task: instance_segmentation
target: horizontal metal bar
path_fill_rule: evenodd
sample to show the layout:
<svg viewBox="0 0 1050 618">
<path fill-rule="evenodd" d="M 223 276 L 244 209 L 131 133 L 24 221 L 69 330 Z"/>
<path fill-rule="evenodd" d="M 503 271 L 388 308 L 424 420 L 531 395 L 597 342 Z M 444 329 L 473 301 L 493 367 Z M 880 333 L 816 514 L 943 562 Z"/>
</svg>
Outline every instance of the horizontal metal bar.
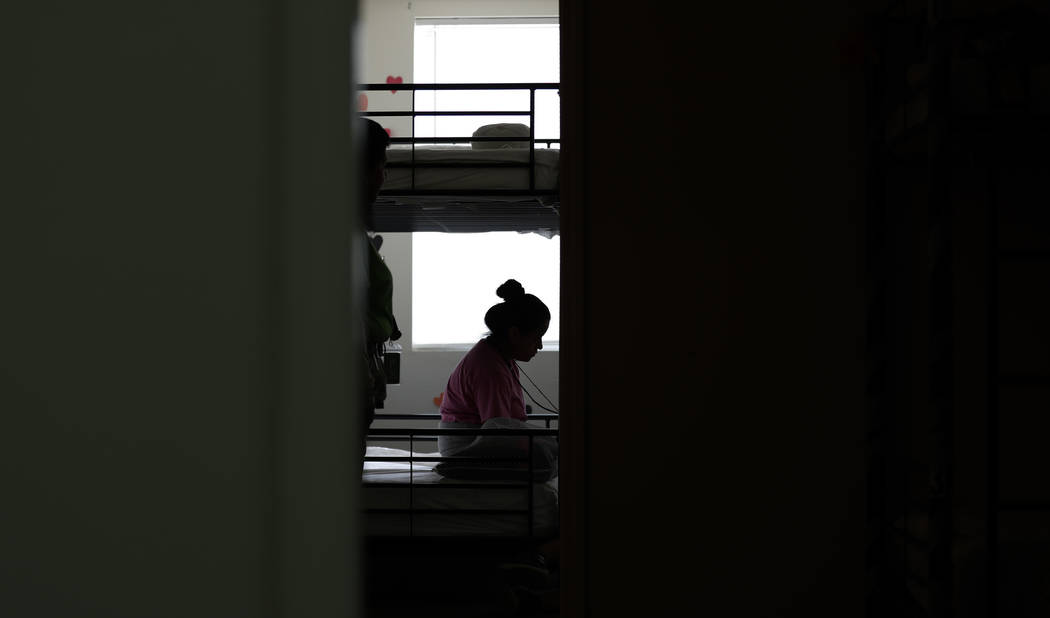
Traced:
<svg viewBox="0 0 1050 618">
<path fill-rule="evenodd" d="M 479 534 L 467 536 L 435 535 L 371 534 L 366 535 L 366 543 L 402 543 L 423 544 L 446 543 L 454 544 L 458 551 L 465 542 L 471 541 L 478 542 L 515 543 L 532 542 L 541 537 L 531 532 L 527 534 L 512 534 L 490 535 Z"/>
<path fill-rule="evenodd" d="M 450 224 L 476 222 L 496 225 L 514 222 L 558 231 L 558 208 L 557 195 L 536 193 L 529 196 L 515 195 L 503 197 L 480 192 L 475 196 L 454 192 L 450 195 L 440 195 L 444 203 L 418 200 L 426 194 L 406 190 L 405 194 L 387 195 L 376 204 L 376 231 L 413 231 L 392 229 L 381 230 L 378 226 L 396 221 L 434 222 L 433 216 L 440 215 L 442 223 Z M 533 231 L 537 227 L 522 228 L 507 228 Z"/>
<path fill-rule="evenodd" d="M 401 413 L 377 413 L 374 420 L 440 420 L 442 414 L 438 413 L 419 413 L 415 414 L 409 413 L 405 414 Z M 533 413 L 527 415 L 527 419 L 557 419 L 559 415 L 551 413 Z"/>
<path fill-rule="evenodd" d="M 531 137 L 517 137 L 509 136 L 505 137 L 495 136 L 477 136 L 463 137 L 443 137 L 439 138 L 421 137 L 392 137 L 390 142 L 395 144 L 430 143 L 448 143 L 447 140 L 452 140 L 451 143 L 470 142 L 502 142 L 506 141 L 525 142 L 532 142 L 536 144 L 546 144 L 561 143 L 560 138 Z M 434 141 L 436 140 L 446 140 L 444 141 Z"/>
<path fill-rule="evenodd" d="M 375 488 L 393 488 L 406 490 L 433 489 L 437 490 L 454 489 L 473 489 L 487 490 L 528 489 L 529 483 L 507 482 L 494 483 L 491 481 L 483 483 L 452 483 L 443 481 L 439 483 L 425 482 L 416 482 L 412 483 L 385 481 L 364 481 L 363 486 Z"/>
<path fill-rule="evenodd" d="M 408 162 L 387 163 L 386 167 L 389 169 L 448 169 L 471 168 L 487 169 L 488 168 L 500 169 L 509 168 L 522 168 L 526 169 L 531 166 L 528 161 L 522 162 L 506 161 L 504 162 L 479 162 L 475 163 L 457 162 L 442 163 L 436 162 L 418 162 L 414 163 Z"/>
<path fill-rule="evenodd" d="M 557 225 L 546 221 L 535 222 L 507 219 L 487 223 L 482 221 L 459 220 L 450 222 L 444 221 L 405 218 L 401 219 L 387 219 L 381 223 L 377 222 L 376 231 L 385 233 L 402 232 L 474 233 L 500 231 L 529 233 L 540 230 L 554 234 L 559 234 Z"/>
<path fill-rule="evenodd" d="M 410 456 L 412 457 L 400 456 L 368 455 L 364 457 L 364 462 L 527 462 L 529 458 L 523 455 L 519 457 L 452 457 L 454 456 L 445 457 L 437 455 L 433 456 Z"/>
<path fill-rule="evenodd" d="M 415 21 L 417 26 L 422 25 L 426 26 L 435 25 L 463 25 L 480 24 L 484 25 L 501 24 L 517 25 L 524 24 L 532 24 L 555 25 L 559 23 L 557 17 L 516 16 L 518 17 L 417 17 Z"/>
<path fill-rule="evenodd" d="M 365 509 L 365 513 L 388 514 L 396 514 L 400 513 L 413 515 L 424 514 L 487 515 L 519 515 L 524 516 L 528 514 L 528 509 L 494 509 L 490 510 L 480 509 L 416 509 L 376 508 L 374 509 Z"/>
<path fill-rule="evenodd" d="M 360 116 L 371 117 L 416 117 L 421 116 L 425 117 L 458 116 L 529 116 L 533 113 L 529 111 L 370 111 L 358 113 Z"/>
<path fill-rule="evenodd" d="M 538 196 L 556 196 L 560 194 L 559 189 L 507 190 L 503 189 L 497 190 L 457 190 L 391 189 L 378 192 L 380 197 L 439 196 L 468 198 L 475 197 L 484 197 L 507 196 L 515 197 Z"/>
<path fill-rule="evenodd" d="M 536 89 L 541 90 L 560 89 L 560 83 L 540 82 L 526 82 L 524 83 L 504 83 L 496 84 L 474 83 L 444 83 L 440 84 L 430 83 L 402 83 L 398 84 L 384 83 L 367 83 L 358 85 L 358 90 L 375 91 L 391 90 L 420 91 L 463 90 L 527 90 Z"/>
<path fill-rule="evenodd" d="M 472 142 L 531 142 L 534 150 L 560 150 L 549 148 L 535 148 L 542 143 L 548 145 L 561 143 L 560 138 L 520 137 L 465 137 L 443 137 L 439 138 L 419 137 L 401 137 L 391 138 L 391 143 L 395 144 L 410 145 L 433 144 L 466 144 Z M 408 149 L 398 149 L 399 152 Z M 522 148 L 523 151 L 529 148 Z"/>
<path fill-rule="evenodd" d="M 516 142 L 547 141 L 545 140 L 535 140 L 529 137 L 483 137 L 461 136 L 459 137 L 397 137 L 391 138 L 391 143 L 396 144 L 441 144 L 479 142 Z"/>
<path fill-rule="evenodd" d="M 424 435 L 429 436 L 452 435 L 462 436 L 467 435 L 492 436 L 557 436 L 560 430 L 535 428 L 527 429 L 450 429 L 418 428 L 373 428 L 368 430 L 368 436 Z"/>
</svg>

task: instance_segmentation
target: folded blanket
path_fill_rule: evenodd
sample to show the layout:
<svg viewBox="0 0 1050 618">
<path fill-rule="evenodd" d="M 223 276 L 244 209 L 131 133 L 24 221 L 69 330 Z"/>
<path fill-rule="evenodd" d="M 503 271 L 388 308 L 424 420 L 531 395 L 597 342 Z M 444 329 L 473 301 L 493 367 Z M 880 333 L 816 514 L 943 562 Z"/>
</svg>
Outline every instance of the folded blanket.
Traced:
<svg viewBox="0 0 1050 618">
<path fill-rule="evenodd" d="M 532 439 L 532 481 L 544 482 L 558 475 L 558 443 L 552 436 L 502 436 L 486 435 L 479 436 L 468 446 L 456 453 L 456 457 L 473 457 L 492 458 L 521 457 L 524 461 L 443 461 L 433 469 L 444 477 L 468 480 L 527 480 L 529 476 L 529 440 Z M 524 421 L 506 418 L 493 418 L 483 424 L 481 429 L 536 429 Z"/>
</svg>

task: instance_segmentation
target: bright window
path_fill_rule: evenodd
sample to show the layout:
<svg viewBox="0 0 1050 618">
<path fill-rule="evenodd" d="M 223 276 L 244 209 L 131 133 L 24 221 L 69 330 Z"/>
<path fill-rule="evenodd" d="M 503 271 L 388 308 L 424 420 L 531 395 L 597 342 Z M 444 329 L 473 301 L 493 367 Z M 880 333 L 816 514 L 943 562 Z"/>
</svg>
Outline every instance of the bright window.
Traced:
<svg viewBox="0 0 1050 618">
<path fill-rule="evenodd" d="M 557 349 L 559 334 L 560 239 L 513 232 L 446 233 L 413 233 L 412 247 L 412 347 L 417 348 L 454 348 L 474 345 L 487 331 L 482 318 L 489 307 L 500 301 L 494 290 L 507 279 L 517 279 L 527 291 L 539 297 L 552 311 L 551 325 L 543 340 L 545 349 Z M 419 83 L 557 83 L 560 79 L 558 23 L 556 18 L 520 19 L 418 19 L 415 30 L 414 82 Z M 463 91 L 417 92 L 416 109 L 423 111 L 479 111 L 528 110 L 528 90 L 524 91 Z M 414 129 L 418 137 L 467 137 L 482 124 L 502 122 L 528 122 L 527 117 L 477 117 L 418 118 Z M 560 137 L 558 92 L 537 91 L 535 137 L 556 139 Z"/>
<path fill-rule="evenodd" d="M 490 306 L 501 301 L 495 291 L 506 279 L 514 279 L 520 282 L 528 293 L 534 294 L 546 304 L 552 313 L 551 324 L 543 339 L 544 348 L 556 349 L 559 337 L 559 286 L 560 246 L 558 237 L 549 239 L 537 234 L 522 234 L 515 232 L 457 233 L 420 232 L 413 234 L 412 283 L 412 344 L 414 348 L 468 346 L 474 344 L 487 332 L 483 317 Z"/>
<path fill-rule="evenodd" d="M 414 82 L 419 83 L 558 83 L 560 78 L 559 27 L 556 18 L 541 18 L 477 19 L 416 19 L 414 53 Z M 416 109 L 420 111 L 528 111 L 529 93 L 525 91 L 420 91 L 416 93 Z M 470 136 L 479 125 L 505 122 L 528 123 L 527 117 L 512 116 L 465 117 L 425 117 L 416 119 L 415 134 L 419 137 L 449 137 Z M 535 137 L 556 139 L 560 133 L 559 95 L 556 90 L 537 90 Z"/>
</svg>

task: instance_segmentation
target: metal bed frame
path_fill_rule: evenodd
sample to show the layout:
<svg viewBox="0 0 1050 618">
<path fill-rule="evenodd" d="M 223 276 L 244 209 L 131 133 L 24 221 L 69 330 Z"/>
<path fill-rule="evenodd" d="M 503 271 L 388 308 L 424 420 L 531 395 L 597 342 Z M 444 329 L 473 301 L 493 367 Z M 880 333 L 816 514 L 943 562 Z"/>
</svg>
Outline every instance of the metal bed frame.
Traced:
<svg viewBox="0 0 1050 618">
<path fill-rule="evenodd" d="M 421 509 L 413 503 L 413 495 L 419 486 L 414 483 L 414 476 L 410 471 L 408 483 L 363 481 L 364 486 L 401 488 L 410 494 L 406 508 L 367 508 L 364 515 L 409 515 L 409 535 L 371 535 L 364 538 L 365 557 L 368 564 L 366 589 L 369 603 L 378 604 L 405 594 L 407 584 L 418 594 L 434 599 L 447 599 L 465 595 L 461 600 L 468 600 L 477 592 L 470 586 L 468 591 L 446 586 L 434 574 L 453 571 L 458 575 L 479 582 L 492 577 L 496 565 L 525 551 L 533 550 L 550 537 L 535 534 L 534 517 L 534 491 L 532 451 L 534 437 L 557 436 L 559 430 L 551 428 L 551 423 L 559 418 L 557 414 L 528 414 L 528 420 L 545 422 L 545 428 L 525 429 L 440 429 L 432 427 L 373 428 L 368 431 L 369 440 L 405 441 L 414 454 L 416 443 L 436 441 L 440 435 L 528 436 L 529 440 L 528 456 L 522 457 L 491 458 L 426 456 L 416 457 L 367 456 L 364 461 L 429 462 L 453 461 L 524 462 L 527 458 L 528 480 L 519 483 L 503 481 L 487 483 L 483 481 L 430 483 L 425 485 L 428 491 L 468 488 L 477 491 L 519 489 L 527 495 L 525 509 Z M 467 517 L 502 515 L 519 515 L 527 521 L 528 534 L 520 535 L 429 536 L 417 534 L 414 527 L 414 518 L 425 513 Z M 438 421 L 440 414 L 405 414 L 376 414 L 376 421 Z"/>
<path fill-rule="evenodd" d="M 409 110 L 361 111 L 360 116 L 379 118 L 411 118 L 413 135 L 409 137 L 391 137 L 392 144 L 408 144 L 412 148 L 409 162 L 388 162 L 388 168 L 408 168 L 410 172 L 410 187 L 406 189 L 383 189 L 378 197 L 392 199 L 392 204 L 381 199 L 375 206 L 376 232 L 435 231 L 452 232 L 505 231 L 548 231 L 555 234 L 559 229 L 559 188 L 543 189 L 536 186 L 536 149 L 539 144 L 561 144 L 558 138 L 535 138 L 536 91 L 559 90 L 560 83 L 522 83 L 362 84 L 357 87 L 360 92 L 387 91 L 395 90 L 411 93 Z M 425 168 L 459 168 L 482 169 L 519 168 L 528 170 L 528 183 L 519 189 L 475 189 L 445 190 L 416 188 L 416 171 Z M 520 117 L 528 120 L 529 137 L 418 137 L 414 135 L 416 118 L 441 116 L 502 117 Z M 501 91 L 505 90 L 529 91 L 529 108 L 525 110 L 496 111 L 488 110 L 421 111 L 416 109 L 416 91 Z M 416 146 L 424 144 L 468 144 L 472 142 L 528 142 L 528 161 L 454 162 L 416 161 Z M 425 204 L 408 198 L 431 198 Z"/>
<path fill-rule="evenodd" d="M 409 518 L 409 537 L 417 537 L 414 524 L 416 515 L 429 514 L 459 515 L 466 516 L 521 515 L 526 518 L 528 534 L 513 538 L 536 539 L 534 521 L 534 467 L 533 454 L 534 438 L 542 436 L 558 436 L 558 429 L 550 429 L 550 423 L 557 418 L 557 414 L 528 415 L 530 420 L 543 420 L 547 428 L 523 429 L 445 429 L 416 427 L 410 428 L 371 428 L 368 437 L 388 441 L 404 441 L 409 443 L 409 452 L 415 453 L 415 443 L 423 441 L 436 441 L 438 436 L 447 435 L 470 436 L 528 436 L 528 448 L 526 456 L 491 458 L 487 457 L 439 456 L 365 456 L 365 462 L 433 462 L 438 463 L 447 461 L 487 463 L 500 462 L 526 462 L 527 476 L 530 480 L 511 483 L 504 481 L 497 483 L 487 483 L 483 481 L 432 483 L 425 485 L 428 490 L 455 489 L 468 489 L 481 491 L 494 490 L 521 489 L 526 493 L 526 509 L 427 509 L 415 507 L 413 497 L 418 486 L 411 466 L 409 470 L 409 483 L 365 481 L 364 486 L 406 489 L 409 495 L 409 505 L 405 508 L 368 508 L 364 513 L 377 514 L 407 514 Z M 440 414 L 376 414 L 376 420 L 440 420 Z"/>
<path fill-rule="evenodd" d="M 409 162 L 388 162 L 388 168 L 409 168 L 409 189 L 383 189 L 374 208 L 374 232 L 478 232 L 501 231 L 538 232 L 549 236 L 559 232 L 559 188 L 538 188 L 536 175 L 537 147 L 560 145 L 560 139 L 538 139 L 535 134 L 536 91 L 560 89 L 558 83 L 438 84 L 369 84 L 359 85 L 358 92 L 406 91 L 412 98 L 407 110 L 364 110 L 358 115 L 376 118 L 410 118 L 413 135 L 409 137 L 392 136 L 391 143 L 411 145 Z M 412 581 L 413 591 L 427 598 L 446 598 L 456 592 L 440 585 L 435 573 L 449 572 L 482 584 L 492 573 L 494 563 L 534 549 L 548 539 L 534 533 L 532 458 L 533 437 L 558 435 L 551 425 L 557 414 L 528 414 L 529 420 L 544 421 L 545 429 L 513 430 L 442 430 L 435 427 L 375 428 L 368 431 L 368 440 L 406 441 L 412 453 L 417 442 L 436 440 L 438 435 L 528 435 L 529 447 L 527 468 L 529 480 L 521 483 L 493 482 L 487 486 L 504 490 L 515 487 L 526 493 L 526 509 L 443 509 L 439 513 L 465 517 L 519 515 L 527 522 L 526 535 L 428 536 L 416 534 L 414 516 L 432 513 L 431 509 L 419 509 L 411 500 L 416 488 L 411 472 L 408 483 L 393 484 L 410 492 L 408 509 L 366 509 L 364 516 L 409 514 L 409 535 L 365 536 L 364 541 L 368 598 L 378 602 L 405 595 L 405 584 Z M 521 117 L 529 126 L 529 137 L 471 137 L 415 138 L 416 118 L 431 116 Z M 518 189 L 488 189 L 440 190 L 416 188 L 416 171 L 426 168 L 527 169 L 528 181 Z M 419 111 L 416 104 L 416 91 L 472 91 L 521 90 L 529 92 L 529 109 L 502 111 L 485 110 Z M 528 142 L 528 161 L 461 163 L 417 161 L 416 146 L 426 144 L 466 144 L 477 142 Z M 438 421 L 440 414 L 386 414 L 376 414 L 376 421 Z M 456 489 L 466 486 L 486 492 L 484 482 L 427 484 L 427 490 Z M 397 458 L 371 456 L 365 461 L 392 460 L 437 462 L 462 458 L 425 457 Z M 472 587 L 466 594 L 477 594 Z M 370 481 L 371 486 L 384 486 Z"/>
</svg>

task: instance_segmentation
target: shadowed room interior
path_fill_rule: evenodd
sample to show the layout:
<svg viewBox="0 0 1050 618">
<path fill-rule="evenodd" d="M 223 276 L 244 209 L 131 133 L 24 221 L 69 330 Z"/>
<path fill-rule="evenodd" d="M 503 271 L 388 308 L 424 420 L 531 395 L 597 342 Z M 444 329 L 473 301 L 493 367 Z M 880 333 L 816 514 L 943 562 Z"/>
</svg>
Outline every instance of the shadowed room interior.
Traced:
<svg viewBox="0 0 1050 618">
<path fill-rule="evenodd" d="M 731 615 L 1045 616 L 1048 556 L 1045 433 L 1050 352 L 1047 324 L 1046 120 L 1050 111 L 1046 13 L 1035 3 L 997 1 L 642 4 L 560 0 L 560 345 L 557 369 L 560 458 L 561 616 Z M 4 20 L 4 163 L 0 322 L 0 488 L 0 614 L 7 616 L 364 616 L 368 565 L 363 553 L 356 341 L 362 284 L 353 126 L 354 57 L 363 3 L 316 0 L 171 4 L 59 1 L 11 6 Z M 447 1 L 464 15 L 485 11 L 484 0 Z"/>
</svg>

